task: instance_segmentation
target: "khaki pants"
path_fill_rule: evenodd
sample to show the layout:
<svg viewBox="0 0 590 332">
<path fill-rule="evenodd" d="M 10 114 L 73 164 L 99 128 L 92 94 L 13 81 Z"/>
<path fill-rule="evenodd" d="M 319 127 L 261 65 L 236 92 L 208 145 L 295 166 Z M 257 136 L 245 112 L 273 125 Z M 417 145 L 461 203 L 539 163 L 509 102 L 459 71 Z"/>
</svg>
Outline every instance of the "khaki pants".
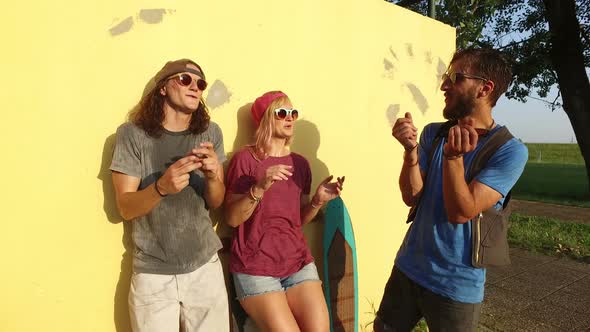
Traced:
<svg viewBox="0 0 590 332">
<path fill-rule="evenodd" d="M 129 305 L 132 330 L 136 332 L 191 331 L 212 331 L 229 332 L 229 322 L 228 299 L 221 264 L 218 257 L 215 253 L 210 261 L 191 273 L 175 275 L 166 275 L 139 273 L 133 273 L 128 301 Z"/>
</svg>

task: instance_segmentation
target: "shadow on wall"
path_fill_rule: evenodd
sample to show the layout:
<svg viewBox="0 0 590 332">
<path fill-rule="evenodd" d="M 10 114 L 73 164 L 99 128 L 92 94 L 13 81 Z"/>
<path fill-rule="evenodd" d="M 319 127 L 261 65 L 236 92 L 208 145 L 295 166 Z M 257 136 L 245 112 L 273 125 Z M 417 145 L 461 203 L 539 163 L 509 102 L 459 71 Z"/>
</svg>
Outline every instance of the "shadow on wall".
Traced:
<svg viewBox="0 0 590 332">
<path fill-rule="evenodd" d="M 222 249 L 219 253 L 220 260 L 222 264 L 230 304 L 231 314 L 230 320 L 234 319 L 230 324 L 234 325 L 234 331 L 242 331 L 242 328 L 246 322 L 247 316 L 237 300 L 232 278 L 229 271 L 229 264 L 231 244 L 231 240 L 233 229 L 224 222 L 224 208 L 213 210 L 210 214 L 214 226 L 216 225 L 216 231 L 223 245 Z M 248 103 L 238 108 L 236 113 L 237 127 L 237 131 L 233 143 L 231 152 L 226 151 L 227 159 L 223 164 L 224 170 L 226 174 L 232 155 L 246 145 L 252 143 L 255 131 L 255 126 L 250 114 L 252 103 Z"/>
<path fill-rule="evenodd" d="M 126 332 L 131 331 L 127 298 L 129 290 L 132 270 L 132 259 L 131 224 L 123 221 L 117 210 L 114 189 L 111 176 L 110 166 L 116 139 L 116 135 L 112 134 L 106 138 L 103 149 L 101 167 L 97 178 L 102 181 L 104 200 L 103 209 L 108 221 L 113 224 L 123 223 L 123 231 L 122 242 L 124 249 L 121 260 L 119 277 L 114 298 L 114 321 L 117 332 Z"/>
<path fill-rule="evenodd" d="M 103 148 L 101 168 L 97 178 L 102 181 L 104 201 L 103 208 L 108 221 L 113 224 L 123 224 L 123 230 L 122 242 L 124 250 L 121 261 L 119 277 L 114 296 L 114 321 L 117 332 L 131 332 L 128 302 L 128 295 L 131 281 L 133 254 L 132 231 L 132 224 L 129 222 L 124 222 L 117 209 L 115 194 L 110 168 L 117 135 L 113 133 L 106 138 Z M 142 94 L 142 98 L 152 90 L 155 86 L 154 76 L 145 85 Z M 140 106 L 139 101 L 128 113 L 128 115 L 137 110 Z"/>
<path fill-rule="evenodd" d="M 254 136 L 255 128 L 250 115 L 250 110 L 252 103 L 247 103 L 239 108 L 237 112 L 237 130 L 231 151 L 226 151 L 227 160 L 223 163 L 224 173 L 226 173 L 230 160 L 234 153 L 238 151 L 244 146 L 251 143 Z M 222 250 L 229 252 L 229 247 L 232 234 L 232 229 L 224 223 L 223 207 L 215 210 L 211 211 L 210 215 L 214 226 L 217 226 L 216 231 L 221 240 L 224 245 L 224 249 Z"/>
<path fill-rule="evenodd" d="M 317 187 L 324 179 L 330 175 L 329 170 L 325 163 L 320 160 L 317 155 L 320 144 L 320 134 L 316 125 L 306 120 L 298 120 L 295 124 L 295 137 L 291 146 L 292 151 L 302 155 L 309 161 L 312 172 L 312 178 L 313 178 L 310 195 L 312 197 Z M 316 263 L 321 280 L 326 282 L 323 275 L 323 249 L 322 244 L 324 228 L 324 223 L 323 212 L 320 211 L 314 220 L 304 227 L 304 233 L 309 247 Z"/>
</svg>

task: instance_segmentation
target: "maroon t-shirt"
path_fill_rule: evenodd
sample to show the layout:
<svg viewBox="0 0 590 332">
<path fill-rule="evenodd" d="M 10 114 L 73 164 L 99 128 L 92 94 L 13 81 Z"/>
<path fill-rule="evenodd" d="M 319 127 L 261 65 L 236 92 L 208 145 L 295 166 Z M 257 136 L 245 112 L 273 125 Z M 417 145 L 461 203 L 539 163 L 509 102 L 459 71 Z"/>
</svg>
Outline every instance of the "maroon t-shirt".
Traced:
<svg viewBox="0 0 590 332">
<path fill-rule="evenodd" d="M 292 175 L 287 181 L 277 181 L 268 189 L 250 217 L 234 231 L 231 249 L 230 272 L 263 276 L 284 277 L 294 273 L 314 260 L 303 236 L 300 209 L 300 195 L 310 193 L 311 179 L 311 171 L 308 161 L 301 155 L 294 153 L 281 157 L 269 157 L 261 161 L 255 159 L 250 149 L 246 148 L 236 153 L 230 163 L 227 176 L 227 195 L 236 194 L 249 194 L 250 187 L 255 184 L 258 173 L 261 177 L 270 166 L 280 164 L 293 166 Z"/>
</svg>

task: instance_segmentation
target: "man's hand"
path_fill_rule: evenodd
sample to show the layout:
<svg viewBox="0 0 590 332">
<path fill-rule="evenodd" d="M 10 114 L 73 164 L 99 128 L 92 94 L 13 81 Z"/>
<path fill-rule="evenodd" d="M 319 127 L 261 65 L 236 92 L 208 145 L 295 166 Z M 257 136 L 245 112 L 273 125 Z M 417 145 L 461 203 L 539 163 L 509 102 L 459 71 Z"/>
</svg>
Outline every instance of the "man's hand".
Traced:
<svg viewBox="0 0 590 332">
<path fill-rule="evenodd" d="M 203 173 L 208 179 L 212 179 L 216 177 L 218 172 L 219 172 L 220 166 L 217 155 L 214 150 L 214 145 L 210 142 L 202 142 L 199 147 L 192 149 L 189 153 L 189 155 L 194 155 L 199 159 L 197 159 L 202 165 L 200 168 Z"/>
<path fill-rule="evenodd" d="M 463 125 L 458 124 L 450 128 L 447 140 L 443 148 L 443 153 L 446 158 L 454 159 L 462 156 L 462 155 L 475 150 L 478 142 L 478 135 L 476 131 L 473 127 L 473 120 L 470 120 L 467 124 Z"/>
<path fill-rule="evenodd" d="M 156 183 L 158 191 L 164 195 L 175 194 L 179 192 L 189 184 L 190 173 L 203 165 L 195 155 L 190 155 L 180 159 L 171 165 L 165 172 L 162 177 L 157 180 Z"/>
<path fill-rule="evenodd" d="M 416 146 L 417 142 L 417 128 L 414 126 L 411 114 L 407 111 L 404 118 L 398 118 L 395 123 L 392 129 L 392 135 L 400 142 L 404 149 L 409 150 Z"/>
</svg>

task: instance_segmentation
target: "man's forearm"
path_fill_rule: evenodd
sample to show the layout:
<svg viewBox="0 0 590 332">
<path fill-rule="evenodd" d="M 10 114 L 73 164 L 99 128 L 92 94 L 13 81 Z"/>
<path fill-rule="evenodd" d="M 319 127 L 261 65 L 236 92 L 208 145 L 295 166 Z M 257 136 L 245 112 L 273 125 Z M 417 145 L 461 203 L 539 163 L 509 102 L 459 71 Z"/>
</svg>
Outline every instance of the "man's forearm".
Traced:
<svg viewBox="0 0 590 332">
<path fill-rule="evenodd" d="M 451 159 L 444 158 L 443 163 L 443 192 L 444 202 L 448 218 L 451 223 L 464 223 L 470 220 L 479 211 L 475 211 L 475 202 L 474 197 L 470 190 L 468 185 L 465 180 L 465 171 L 463 163 L 463 158 Z"/>
<path fill-rule="evenodd" d="M 225 193 L 225 186 L 223 182 L 218 175 L 213 178 L 206 178 L 206 186 L 205 190 L 204 195 L 205 200 L 208 206 L 213 209 L 218 208 L 223 202 L 224 197 Z"/>
<path fill-rule="evenodd" d="M 404 153 L 403 163 L 399 179 L 399 183 L 400 189 L 404 203 L 409 206 L 414 206 L 417 198 L 421 193 L 423 186 L 423 181 L 418 162 L 419 160 L 417 151 L 417 147 L 412 150 L 412 151 Z"/>
<path fill-rule="evenodd" d="M 118 208 L 121 215 L 124 219 L 129 221 L 148 214 L 158 205 L 162 198 L 155 189 L 155 182 L 142 190 L 131 192 L 122 193 L 117 201 Z"/>
</svg>

